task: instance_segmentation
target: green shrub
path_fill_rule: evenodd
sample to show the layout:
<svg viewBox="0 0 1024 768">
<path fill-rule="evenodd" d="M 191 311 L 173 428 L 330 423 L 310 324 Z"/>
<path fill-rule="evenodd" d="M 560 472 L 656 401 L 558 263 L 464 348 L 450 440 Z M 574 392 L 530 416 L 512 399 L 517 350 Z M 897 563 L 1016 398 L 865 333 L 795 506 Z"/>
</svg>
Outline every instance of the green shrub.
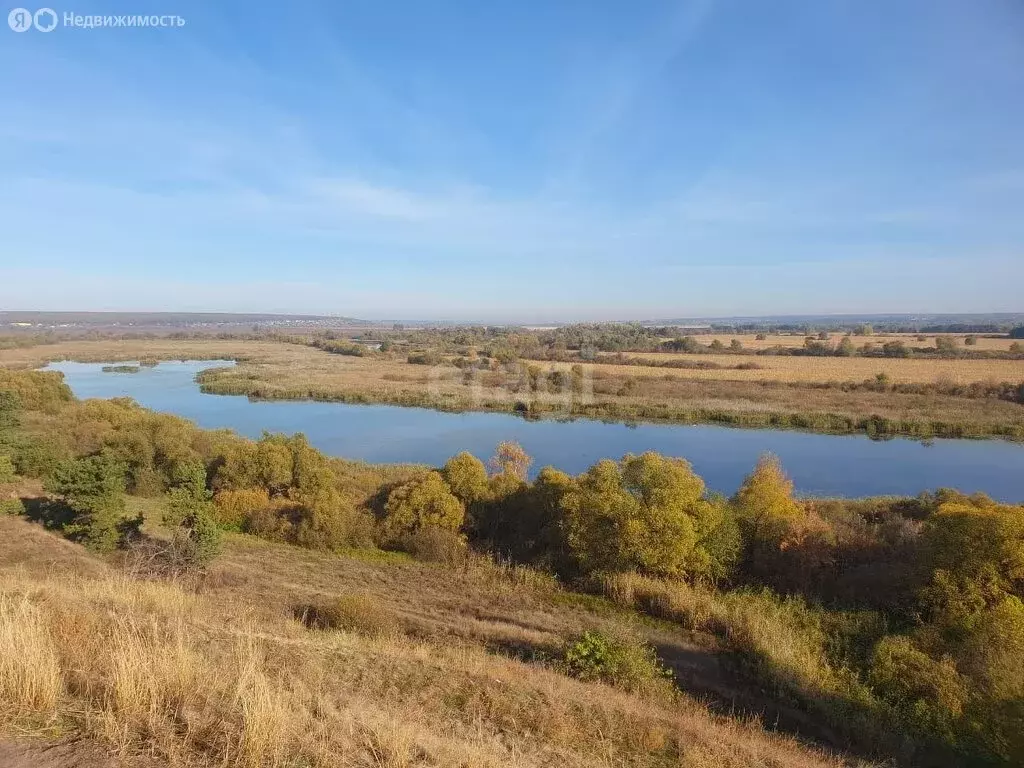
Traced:
<svg viewBox="0 0 1024 768">
<path fill-rule="evenodd" d="M 172 540 L 171 557 L 174 564 L 178 569 L 187 571 L 206 569 L 219 554 L 222 546 L 222 534 L 212 516 L 203 510 L 196 510 L 184 521 Z"/>
<path fill-rule="evenodd" d="M 0 483 L 8 483 L 16 481 L 16 474 L 13 462 L 10 456 L 3 453 L 0 457 Z"/>
<path fill-rule="evenodd" d="M 567 642 L 563 652 L 562 662 L 566 673 L 583 680 L 604 682 L 634 692 L 670 689 L 671 672 L 662 666 L 653 647 L 637 639 L 613 637 L 599 631 L 589 630 Z"/>
<path fill-rule="evenodd" d="M 911 726 L 927 733 L 934 734 L 951 744 L 955 739 L 954 729 L 958 719 L 962 716 L 968 693 L 966 681 L 957 671 L 954 662 L 946 657 L 936 661 L 917 648 L 909 638 L 901 636 L 889 636 L 880 641 L 876 647 L 870 671 L 870 682 L 875 691 L 894 708 L 898 715 Z"/>
<path fill-rule="evenodd" d="M 81 541 L 90 548 L 102 552 L 110 551 L 124 544 L 138 528 L 141 523 L 125 524 L 124 475 L 124 466 L 106 456 L 94 455 L 85 458 L 62 462 L 54 471 L 46 486 L 48 491 L 61 495 L 74 514 L 72 522 L 64 527 L 64 533 Z"/>
<path fill-rule="evenodd" d="M 0 500 L 0 515 L 23 515 L 27 512 L 24 502 L 18 498 L 12 498 L 10 499 L 4 499 Z"/>
<path fill-rule="evenodd" d="M 12 457 L 17 474 L 25 477 L 48 478 L 63 460 L 70 458 L 70 453 L 65 446 L 52 439 L 40 439 L 24 439 L 16 446 Z"/>
</svg>

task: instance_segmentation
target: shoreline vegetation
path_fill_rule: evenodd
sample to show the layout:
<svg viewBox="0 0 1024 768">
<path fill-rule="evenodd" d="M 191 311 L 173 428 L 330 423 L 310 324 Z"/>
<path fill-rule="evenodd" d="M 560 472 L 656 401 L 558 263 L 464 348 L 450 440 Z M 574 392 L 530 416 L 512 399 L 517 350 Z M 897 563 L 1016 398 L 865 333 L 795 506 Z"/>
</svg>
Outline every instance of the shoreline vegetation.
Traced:
<svg viewBox="0 0 1024 768">
<path fill-rule="evenodd" d="M 602 460 L 575 477 L 547 467 L 529 481 L 531 460 L 516 443 L 500 443 L 488 465 L 463 452 L 438 468 L 368 464 L 328 458 L 299 436 L 265 435 L 256 442 L 142 408 L 129 400 L 76 400 L 57 372 L 0 371 L 0 629 L 6 653 L 0 662 L 0 725 L 24 733 L 84 735 L 126 755 L 148 753 L 191 764 L 280 765 L 290 759 L 326 768 L 363 755 L 391 754 L 390 763 L 501 765 L 765 765 L 1015 765 L 1024 759 L 1024 509 L 944 488 L 912 498 L 797 499 L 781 465 L 766 455 L 730 499 L 708 492 L 688 462 L 652 453 Z"/>
<path fill-rule="evenodd" d="M 58 341 L 51 344 L 0 349 L 0 366 L 33 367 L 52 360 L 68 359 L 85 362 L 139 361 L 144 367 L 162 359 L 234 359 L 236 367 L 203 371 L 196 379 L 203 393 L 241 395 L 257 400 L 299 400 L 422 407 L 445 411 L 503 412 L 531 418 L 584 418 L 607 421 L 721 425 L 745 428 L 791 429 L 832 434 L 864 434 L 872 437 L 1024 439 L 1024 358 L 1007 338 L 977 337 L 973 344 L 942 342 L 928 349 L 925 341 L 883 341 L 891 336 L 786 337 L 700 342 L 693 335 L 667 339 L 631 326 L 585 326 L 534 334 L 508 329 L 444 329 L 367 333 L 357 338 L 332 338 L 330 333 L 306 336 L 263 335 L 251 338 L 165 338 Z M 842 341 L 859 340 L 853 356 L 838 355 Z M 1002 345 L 996 349 L 978 349 L 985 342 Z"/>
</svg>

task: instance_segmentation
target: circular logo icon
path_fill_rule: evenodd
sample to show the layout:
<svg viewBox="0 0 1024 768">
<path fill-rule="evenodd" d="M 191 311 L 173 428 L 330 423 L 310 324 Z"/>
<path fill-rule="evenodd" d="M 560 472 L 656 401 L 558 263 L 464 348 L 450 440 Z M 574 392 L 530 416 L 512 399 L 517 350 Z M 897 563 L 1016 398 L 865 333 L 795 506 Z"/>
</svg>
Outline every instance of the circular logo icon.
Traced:
<svg viewBox="0 0 1024 768">
<path fill-rule="evenodd" d="M 49 8 L 41 8 L 35 12 L 33 19 L 34 25 L 40 32 L 48 32 L 53 30 L 57 25 L 57 17 L 55 11 Z"/>
<path fill-rule="evenodd" d="M 33 16 L 32 12 L 24 8 L 15 8 L 9 12 L 8 19 L 9 27 L 16 32 L 24 32 L 31 28 L 33 24 Z"/>
</svg>

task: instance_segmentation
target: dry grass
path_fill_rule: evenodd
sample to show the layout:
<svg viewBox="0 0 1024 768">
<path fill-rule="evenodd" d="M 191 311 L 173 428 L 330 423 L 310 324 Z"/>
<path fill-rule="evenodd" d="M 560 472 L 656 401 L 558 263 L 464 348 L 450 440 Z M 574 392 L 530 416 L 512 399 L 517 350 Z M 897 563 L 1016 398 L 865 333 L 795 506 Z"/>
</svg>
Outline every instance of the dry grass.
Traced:
<svg viewBox="0 0 1024 768">
<path fill-rule="evenodd" d="M 961 333 L 925 334 L 925 341 L 918 340 L 919 334 L 907 333 L 878 333 L 871 336 L 855 336 L 851 337 L 854 344 L 859 347 L 865 343 L 872 343 L 879 345 L 892 341 L 901 341 L 911 347 L 926 347 L 935 348 L 937 336 L 952 338 L 957 347 L 982 351 L 1008 351 L 1015 340 L 1003 335 L 993 338 L 982 335 L 976 335 L 977 343 L 972 347 L 965 347 L 964 342 L 966 335 Z M 766 334 L 766 338 L 758 339 L 756 334 L 703 334 L 694 336 L 700 344 L 708 345 L 717 340 L 727 347 L 733 339 L 738 339 L 746 350 L 761 350 L 776 347 L 803 348 L 807 336 L 803 334 Z M 830 333 L 830 342 L 835 343 L 846 334 Z M 818 335 L 811 334 L 816 340 Z"/>
<path fill-rule="evenodd" d="M 897 383 L 934 383 L 946 381 L 961 384 L 989 381 L 1024 381 L 1024 360 L 970 360 L 948 359 L 783 356 L 750 356 L 672 353 L 634 353 L 629 356 L 660 363 L 669 360 L 705 361 L 722 365 L 723 369 L 701 370 L 680 370 L 679 374 L 688 378 L 707 380 L 810 382 L 834 382 L 863 381 L 884 373 Z M 664 376 L 667 368 L 632 366 L 628 369 L 634 376 Z M 738 370 L 726 368 L 743 362 L 755 362 L 762 368 L 755 370 Z M 621 372 L 621 367 L 609 365 L 594 365 L 595 369 L 610 373 Z"/>
<path fill-rule="evenodd" d="M 339 596 L 316 605 L 302 606 L 296 612 L 304 624 L 316 629 L 342 629 L 359 633 L 372 637 L 394 636 L 401 632 L 401 625 L 394 615 L 373 597 L 362 593 L 353 593 Z"/>
<path fill-rule="evenodd" d="M 0 567 L 0 686 L 3 724 L 30 732 L 81 734 L 120 754 L 148 754 L 170 764 L 204 766 L 681 766 L 834 766 L 852 764 L 763 731 L 757 724 L 715 716 L 693 700 L 638 696 L 598 684 L 573 681 L 544 666 L 493 653 L 468 637 L 482 620 L 465 611 L 468 601 L 489 595 L 476 609 L 486 615 L 489 603 L 516 612 L 518 623 L 505 618 L 506 634 L 522 634 L 532 619 L 545 615 L 539 598 L 549 586 L 495 569 L 484 575 L 476 565 L 454 580 L 444 571 L 417 565 L 396 567 L 325 556 L 232 538 L 224 567 L 195 595 L 177 584 L 136 581 L 103 566 L 101 574 L 86 566 L 77 580 L 48 573 L 46 567 Z M 435 632 L 412 637 L 309 631 L 285 607 L 323 585 L 338 593 L 355 580 L 372 585 L 374 594 L 401 596 L 390 609 L 403 614 L 415 607 L 435 618 Z M 13 537 L 37 539 L 39 549 L 55 538 L 25 521 L 0 520 L 0 564 Z M 578 620 L 579 607 L 548 620 L 563 626 Z M 461 635 L 438 633 L 445 622 L 466 631 Z M 290 553 L 297 555 L 294 571 L 287 568 Z M 53 559 L 66 552 L 54 545 Z"/>
</svg>

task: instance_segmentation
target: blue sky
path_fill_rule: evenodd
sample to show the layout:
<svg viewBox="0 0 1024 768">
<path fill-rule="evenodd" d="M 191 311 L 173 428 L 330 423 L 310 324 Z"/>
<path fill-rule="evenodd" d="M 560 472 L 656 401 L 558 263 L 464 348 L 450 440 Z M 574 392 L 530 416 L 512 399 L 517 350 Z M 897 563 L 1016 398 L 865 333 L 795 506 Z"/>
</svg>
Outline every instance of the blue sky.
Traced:
<svg viewBox="0 0 1024 768">
<path fill-rule="evenodd" d="M 386 319 L 567 320 L 786 313 L 1024 311 L 1024 4 L 1017 0 L 636 0 L 459 1 L 345 0 L 283 3 L 162 0 L 116 3 L 53 5 L 58 14 L 176 13 L 187 21 L 182 28 L 0 32 L 0 309 L 220 310 L 331 313 Z"/>
</svg>

